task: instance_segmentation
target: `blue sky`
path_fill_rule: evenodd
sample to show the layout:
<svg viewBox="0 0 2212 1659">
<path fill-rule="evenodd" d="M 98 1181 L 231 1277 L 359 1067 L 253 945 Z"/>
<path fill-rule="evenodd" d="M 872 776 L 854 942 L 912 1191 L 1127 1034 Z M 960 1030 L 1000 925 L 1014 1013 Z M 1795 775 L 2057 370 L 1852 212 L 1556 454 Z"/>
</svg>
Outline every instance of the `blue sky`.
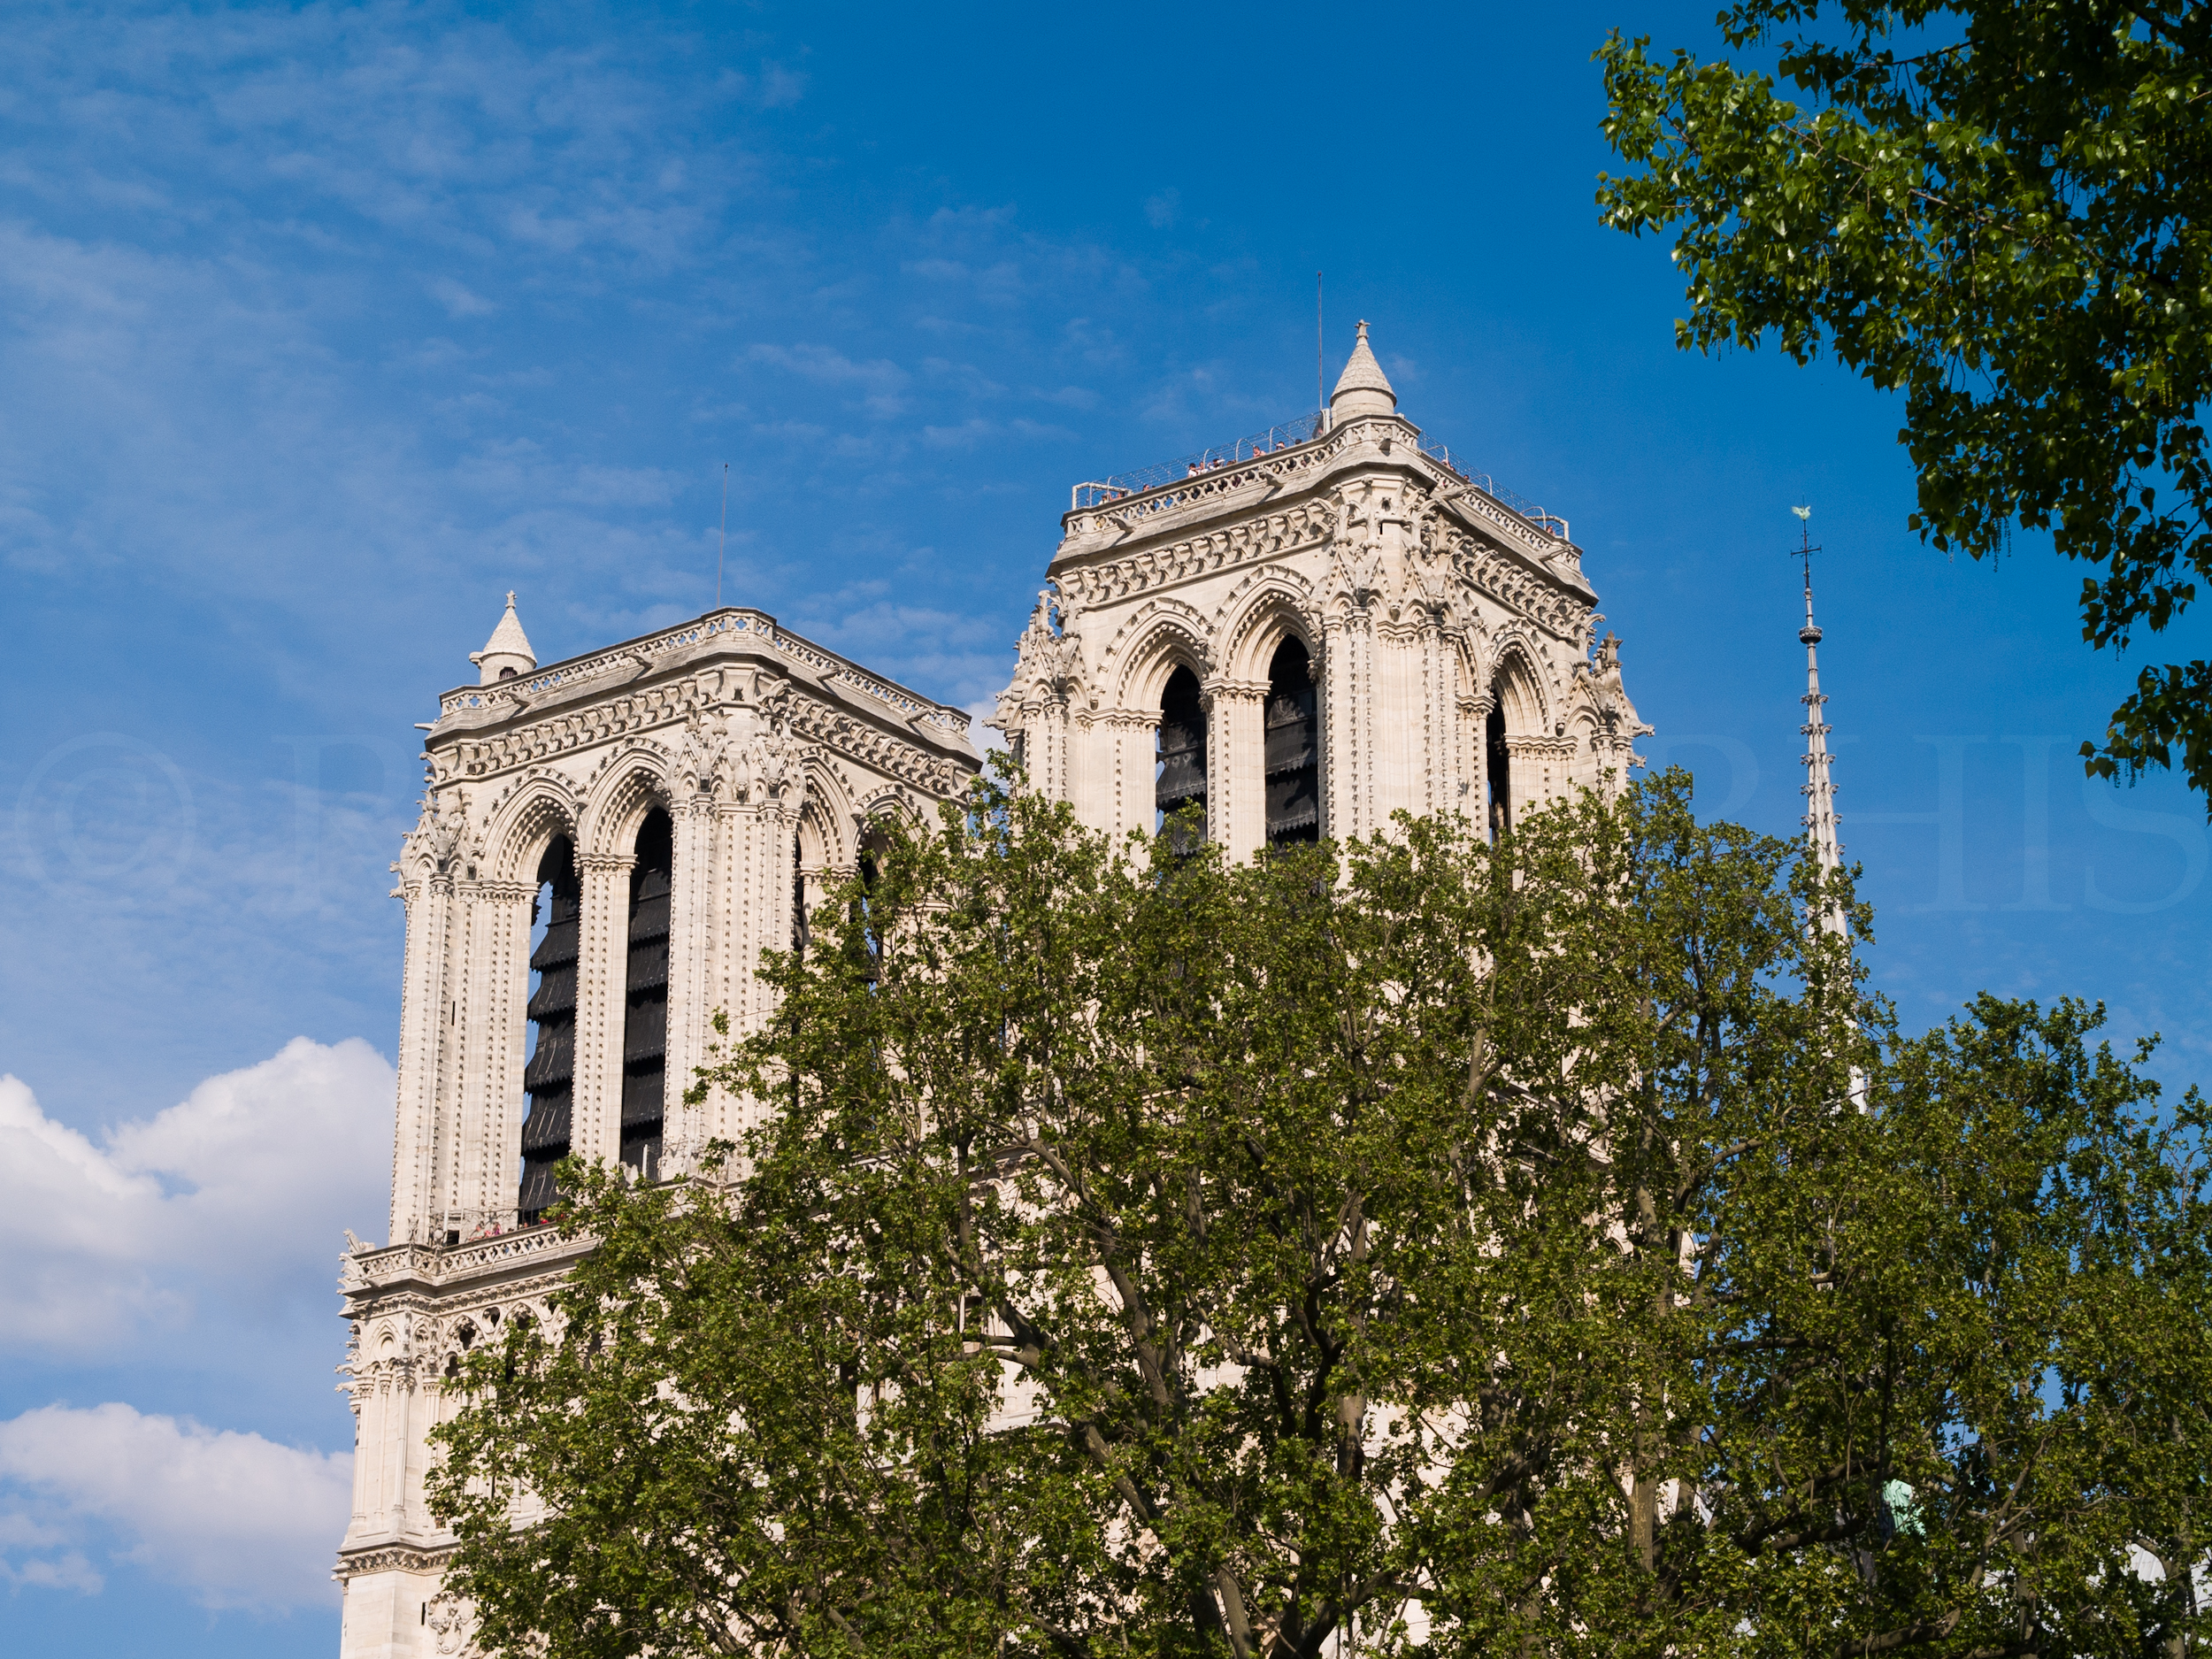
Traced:
<svg viewBox="0 0 2212 1659">
<path fill-rule="evenodd" d="M 1072 483 L 1233 438 L 1312 408 L 1315 271 L 1326 270 L 1330 375 L 1363 316 L 1412 420 L 1571 522 L 1659 758 L 1694 766 L 1703 809 L 1791 833 L 1801 808 L 1794 502 L 1812 502 L 1845 839 L 1878 908 L 1874 978 L 1918 1027 L 1976 992 L 2104 997 L 2120 1034 L 2163 1031 L 2162 1077 L 2203 1075 L 2208 845 L 2201 807 L 2169 781 L 2085 787 L 2072 756 L 2135 672 L 2078 645 L 2071 572 L 2027 537 L 2001 565 L 1953 564 L 1914 541 L 1896 406 L 1824 366 L 1678 354 L 1666 250 L 1598 227 L 1600 84 L 1587 57 L 1610 26 L 1709 49 L 1709 4 L 1596 8 L 499 6 L 12 7 L 0 81 L 0 1216 L 16 1286 L 0 1290 L 0 1631 L 22 1651 L 328 1654 L 337 1636 L 327 1571 L 351 1432 L 329 1373 L 343 1346 L 331 1288 L 342 1225 L 381 1236 L 401 920 L 386 868 L 415 809 L 415 735 L 515 590 L 541 660 L 588 649 L 710 605 L 722 463 L 731 465 L 726 594 L 940 698 L 978 705 L 1002 684 Z"/>
</svg>

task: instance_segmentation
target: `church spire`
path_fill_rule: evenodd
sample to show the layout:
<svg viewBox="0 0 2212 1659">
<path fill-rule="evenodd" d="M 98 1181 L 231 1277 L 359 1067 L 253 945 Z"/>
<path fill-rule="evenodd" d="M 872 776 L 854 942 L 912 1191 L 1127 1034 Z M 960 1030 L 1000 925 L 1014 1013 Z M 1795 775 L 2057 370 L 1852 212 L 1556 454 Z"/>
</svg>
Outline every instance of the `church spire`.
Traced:
<svg viewBox="0 0 2212 1659">
<path fill-rule="evenodd" d="M 486 684 L 534 672 L 538 663 L 516 614 L 516 594 L 509 591 L 504 613 L 481 651 L 471 654 L 471 662 L 480 667 L 481 683 Z"/>
<path fill-rule="evenodd" d="M 1356 342 L 1329 401 L 1331 425 L 1358 415 L 1394 413 L 1396 403 L 1394 392 L 1368 342 L 1368 325 L 1363 319 L 1358 323 Z"/>
<path fill-rule="evenodd" d="M 1825 695 L 1820 688 L 1816 649 L 1824 634 L 1815 621 L 1810 569 L 1811 554 L 1819 550 L 1809 542 L 1809 506 L 1792 508 L 1801 522 L 1801 545 L 1796 553 L 1803 560 L 1805 619 L 1799 636 L 1807 651 L 1807 690 L 1802 698 L 1809 718 L 1800 730 L 1810 740 L 1801 762 L 1808 768 L 1808 780 L 1801 788 L 1809 807 L 1803 818 L 1809 844 L 1824 875 L 1840 868 L 1841 844 L 1836 833 L 1839 819 L 1834 810 L 1834 789 L 1826 739 L 1832 728 L 1824 720 Z M 1840 927 L 1841 917 L 1824 918 L 1827 926 Z"/>
</svg>

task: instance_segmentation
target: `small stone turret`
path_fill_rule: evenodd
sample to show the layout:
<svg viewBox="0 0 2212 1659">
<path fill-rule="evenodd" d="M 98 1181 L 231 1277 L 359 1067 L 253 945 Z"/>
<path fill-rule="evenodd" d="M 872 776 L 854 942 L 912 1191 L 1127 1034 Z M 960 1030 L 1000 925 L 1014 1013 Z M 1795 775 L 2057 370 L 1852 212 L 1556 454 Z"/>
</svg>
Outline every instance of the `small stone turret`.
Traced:
<svg viewBox="0 0 2212 1659">
<path fill-rule="evenodd" d="M 1388 415 L 1395 412 L 1395 393 L 1369 345 L 1367 322 L 1358 322 L 1356 342 L 1330 399 L 1331 425 L 1361 415 Z"/>
<path fill-rule="evenodd" d="M 471 654 L 470 661 L 480 668 L 480 683 L 487 685 L 535 671 L 537 660 L 519 622 L 515 610 L 515 593 L 507 593 L 505 611 L 482 651 Z"/>
</svg>

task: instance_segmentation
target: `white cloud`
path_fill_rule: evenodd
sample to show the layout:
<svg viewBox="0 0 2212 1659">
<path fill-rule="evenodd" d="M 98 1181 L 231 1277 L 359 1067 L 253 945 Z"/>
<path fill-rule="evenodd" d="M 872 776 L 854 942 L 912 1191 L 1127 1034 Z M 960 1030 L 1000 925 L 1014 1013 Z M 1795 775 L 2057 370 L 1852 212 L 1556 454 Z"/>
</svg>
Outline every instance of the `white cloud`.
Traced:
<svg viewBox="0 0 2212 1659">
<path fill-rule="evenodd" d="M 188 1586 L 205 1607 L 274 1609 L 334 1600 L 329 1573 L 331 1542 L 342 1532 L 350 1502 L 351 1456 L 287 1448 L 253 1433 L 211 1431 L 188 1419 L 142 1414 L 126 1404 L 109 1403 L 88 1409 L 49 1405 L 0 1423 L 0 1479 L 14 1487 L 0 1517 L 0 1576 L 12 1585 L 97 1591 L 103 1582 L 80 1549 L 48 1554 L 96 1524 L 119 1540 L 119 1555 L 165 1579 Z"/>
<path fill-rule="evenodd" d="M 872 414 L 885 419 L 900 414 L 907 404 L 901 393 L 909 382 L 907 372 L 887 358 L 856 360 L 833 348 L 805 342 L 791 348 L 763 342 L 753 345 L 748 354 L 750 361 L 771 364 L 819 385 L 858 388 L 863 393 L 863 406 Z"/>
<path fill-rule="evenodd" d="M 498 308 L 495 303 L 477 294 L 455 279 L 441 277 L 427 284 L 429 292 L 455 319 L 493 314 Z"/>
<path fill-rule="evenodd" d="M 301 1037 L 260 1064 L 206 1079 L 180 1105 L 108 1131 L 100 1143 L 45 1116 L 29 1087 L 14 1076 L 0 1077 L 0 1256 L 10 1267 L 0 1278 L 0 1345 L 87 1355 L 127 1343 L 147 1328 L 180 1325 L 209 1292 L 269 1310 L 310 1262 L 322 1269 L 340 1248 L 342 1228 L 375 1229 L 382 1218 L 395 1083 L 390 1067 L 366 1042 L 355 1038 L 328 1048 Z"/>
<path fill-rule="evenodd" d="M 72 1589 L 83 1594 L 97 1594 L 105 1581 L 80 1549 L 62 1548 L 72 1541 L 67 1530 L 22 1512 L 0 1508 L 0 1583 L 12 1587 Z"/>
</svg>

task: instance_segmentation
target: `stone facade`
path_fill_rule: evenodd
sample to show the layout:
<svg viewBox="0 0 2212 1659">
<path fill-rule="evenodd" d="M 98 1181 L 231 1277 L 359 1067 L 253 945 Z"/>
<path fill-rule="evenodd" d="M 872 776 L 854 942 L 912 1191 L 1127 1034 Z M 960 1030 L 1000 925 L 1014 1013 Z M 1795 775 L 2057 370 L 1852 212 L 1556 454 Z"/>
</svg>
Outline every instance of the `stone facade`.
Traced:
<svg viewBox="0 0 2212 1659">
<path fill-rule="evenodd" d="M 427 1432 L 449 1408 L 442 1386 L 463 1351 L 521 1313 L 537 1317 L 580 1248 L 531 1222 L 528 1120 L 557 1098 L 565 1149 L 680 1176 L 706 1142 L 747 1127 L 748 1103 L 718 1096 L 691 1109 L 680 1098 L 723 1009 L 738 1034 L 758 1029 L 772 1010 L 754 972 L 763 948 L 787 946 L 823 884 L 856 869 L 872 826 L 889 814 L 917 819 L 959 792 L 978 766 L 964 714 L 906 691 L 786 632 L 762 613 L 735 608 L 540 671 L 510 598 L 472 686 L 446 693 L 426 742 L 429 790 L 396 868 L 407 918 L 389 1245 L 351 1249 L 340 1283 L 352 1333 L 345 1373 L 357 1422 L 354 1510 L 340 1555 L 345 1659 L 414 1659 L 471 1652 L 468 1609 L 441 1587 L 450 1539 L 431 1522 L 423 1494 Z M 1202 804 L 1208 833 L 1243 857 L 1271 838 L 1352 837 L 1386 829 L 1394 811 L 1457 810 L 1494 825 L 1577 786 L 1609 788 L 1628 768 L 1638 724 L 1610 635 L 1594 648 L 1595 598 L 1565 524 L 1493 489 L 1401 417 L 1364 326 L 1327 411 L 1302 423 L 1141 477 L 1079 486 L 995 719 L 1039 787 L 1101 830 L 1151 829 L 1170 795 Z M 657 952 L 654 1099 L 640 1107 L 634 1021 L 641 937 Z M 571 882 L 544 887 L 568 945 L 533 992 L 533 938 L 548 863 Z M 557 1089 L 543 1073 L 544 1031 L 555 1018 L 570 1048 Z M 647 1150 L 629 1133 L 641 1115 L 653 1124 Z M 1164 759 L 1164 700 L 1179 749 Z"/>
<path fill-rule="evenodd" d="M 1364 326 L 1325 416 L 1187 464 L 1181 477 L 1079 487 L 995 718 L 1041 790 L 1073 803 L 1081 820 L 1101 829 L 1154 828 L 1156 764 L 1164 693 L 1179 667 L 1197 678 L 1206 715 L 1205 817 L 1210 836 L 1243 857 L 1267 839 L 1263 709 L 1275 654 L 1288 639 L 1301 642 L 1318 687 L 1320 833 L 1340 839 L 1375 833 L 1397 812 L 1462 811 L 1481 823 L 1625 774 L 1641 726 L 1623 687 L 1612 636 L 1593 648 L 1596 599 L 1563 521 L 1510 506 L 1396 412 L 1394 395 L 1368 347 Z"/>
<path fill-rule="evenodd" d="M 978 765 L 964 713 L 917 695 L 784 630 L 761 612 L 733 608 L 587 657 L 538 670 L 511 601 L 479 663 L 483 684 L 446 693 L 425 744 L 430 778 L 421 816 L 394 867 L 407 914 L 389 1246 L 349 1251 L 341 1284 L 352 1334 L 345 1374 L 357 1423 L 354 1509 L 340 1554 L 345 1659 L 399 1659 L 467 1651 L 466 1609 L 440 1593 L 441 1561 L 451 1540 L 431 1522 L 423 1497 L 426 1434 L 445 1409 L 442 1382 L 462 1350 L 521 1311 L 537 1314 L 576 1249 L 526 1220 L 517 1191 L 526 1111 L 532 939 L 541 862 L 557 840 L 572 849 L 578 892 L 568 1143 L 575 1153 L 613 1160 L 626 1149 L 625 978 L 641 826 L 657 810 L 673 833 L 666 903 L 665 1048 L 656 1174 L 680 1175 L 702 1146 L 745 1127 L 745 1102 L 718 1096 L 691 1109 L 680 1098 L 711 1037 L 711 1012 L 727 1010 L 734 1033 L 756 1030 L 770 1009 L 755 973 L 761 949 L 793 940 L 795 902 L 856 869 L 872 825 L 889 814 L 919 819 L 961 790 Z"/>
</svg>

